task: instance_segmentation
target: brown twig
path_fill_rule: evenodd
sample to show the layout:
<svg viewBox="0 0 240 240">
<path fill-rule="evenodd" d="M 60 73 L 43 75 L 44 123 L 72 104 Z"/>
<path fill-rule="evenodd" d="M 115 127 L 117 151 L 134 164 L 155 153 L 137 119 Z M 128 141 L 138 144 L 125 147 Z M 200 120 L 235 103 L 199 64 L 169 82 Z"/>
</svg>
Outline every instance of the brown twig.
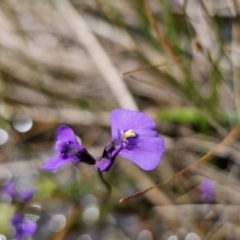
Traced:
<svg viewBox="0 0 240 240">
<path fill-rule="evenodd" d="M 140 1 L 147 17 L 150 24 L 151 24 L 157 35 L 158 40 L 167 54 L 173 59 L 176 61 L 179 61 L 179 59 L 171 45 L 168 42 L 161 32 L 159 28 L 156 20 L 148 6 L 145 0 L 142 0 Z"/>
<path fill-rule="evenodd" d="M 160 187 L 168 183 L 174 179 L 180 176 L 190 170 L 203 163 L 207 161 L 218 151 L 224 146 L 229 145 L 234 138 L 238 137 L 240 130 L 240 126 L 238 123 L 225 138 L 213 149 L 195 162 L 186 168 L 183 169 L 173 176 L 157 184 L 128 196 L 121 199 L 120 200 L 119 202 L 122 203 L 122 202 L 141 195 L 149 191 L 158 187 Z"/>
<path fill-rule="evenodd" d="M 179 63 L 182 61 L 175 61 L 177 62 L 169 63 L 165 63 L 153 65 L 142 66 L 132 70 L 126 71 L 122 73 L 122 76 L 125 76 L 131 73 L 143 70 L 156 68 L 160 67 L 164 67 L 174 65 Z"/>
</svg>

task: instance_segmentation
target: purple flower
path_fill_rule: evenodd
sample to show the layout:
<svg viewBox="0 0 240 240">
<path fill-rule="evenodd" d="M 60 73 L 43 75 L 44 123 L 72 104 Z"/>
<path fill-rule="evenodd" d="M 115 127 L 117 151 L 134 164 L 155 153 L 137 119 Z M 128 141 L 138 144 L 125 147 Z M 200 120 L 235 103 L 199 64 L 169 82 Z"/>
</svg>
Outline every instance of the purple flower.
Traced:
<svg viewBox="0 0 240 240">
<path fill-rule="evenodd" d="M 140 112 L 123 109 L 116 109 L 111 112 L 110 120 L 111 122 L 112 137 L 112 141 L 107 144 L 104 149 L 102 156 L 96 159 L 96 163 L 100 171 L 105 171 L 109 170 L 118 154 L 130 160 L 136 164 L 144 170 L 151 170 L 157 167 L 160 161 L 161 157 L 165 150 L 164 144 L 164 140 L 157 135 L 159 134 L 155 131 L 156 126 L 153 120 L 146 115 Z"/>
<path fill-rule="evenodd" d="M 85 147 L 81 146 L 77 141 L 76 137 L 72 129 L 67 126 L 63 125 L 62 125 L 58 127 L 56 139 L 55 148 L 58 152 L 59 153 L 55 156 L 49 159 L 42 167 L 42 169 L 47 170 L 54 170 L 59 168 L 70 162 L 78 163 L 80 162 L 84 162 L 90 164 L 95 164 L 95 159 L 88 152 Z"/>
<path fill-rule="evenodd" d="M 205 203 L 209 203 L 213 202 L 214 198 L 214 186 L 212 181 L 206 178 L 207 179 L 202 180 L 200 185 L 201 195 L 202 201 Z"/>
<path fill-rule="evenodd" d="M 15 183 L 11 182 L 8 182 L 10 183 L 5 184 L 2 189 L 2 193 L 11 197 L 11 202 L 19 202 L 27 203 L 32 198 L 36 191 L 36 189 L 32 188 L 23 190 L 22 192 L 17 191 Z"/>
<path fill-rule="evenodd" d="M 6 195 L 11 196 L 9 197 L 13 198 L 17 195 L 16 194 L 15 184 L 11 182 L 9 182 L 3 186 L 2 191 L 3 194 Z"/>
<path fill-rule="evenodd" d="M 21 240 L 28 236 L 32 236 L 35 233 L 36 229 L 36 223 L 29 220 L 25 219 L 22 212 L 17 211 L 12 217 L 10 220 L 15 230 L 15 237 L 17 240 Z M 12 182 L 8 182 L 10 183 L 5 184 L 2 189 L 2 193 L 11 197 L 11 202 L 15 203 L 18 208 L 24 209 L 26 205 L 31 199 L 35 193 L 36 191 L 35 189 L 31 188 L 32 189 L 27 189 L 21 192 L 17 191 L 15 183 Z"/>
<path fill-rule="evenodd" d="M 22 201 L 26 203 L 27 202 L 31 200 L 36 191 L 36 189 L 32 188 L 28 189 L 27 189 L 21 192 L 20 191 L 19 197 L 21 200 Z"/>
<path fill-rule="evenodd" d="M 23 213 L 19 212 L 16 212 L 10 220 L 15 230 L 15 238 L 18 240 L 22 240 L 26 237 L 29 236 L 33 236 L 36 231 L 37 226 L 35 222 L 28 220 L 24 218 Z"/>
</svg>

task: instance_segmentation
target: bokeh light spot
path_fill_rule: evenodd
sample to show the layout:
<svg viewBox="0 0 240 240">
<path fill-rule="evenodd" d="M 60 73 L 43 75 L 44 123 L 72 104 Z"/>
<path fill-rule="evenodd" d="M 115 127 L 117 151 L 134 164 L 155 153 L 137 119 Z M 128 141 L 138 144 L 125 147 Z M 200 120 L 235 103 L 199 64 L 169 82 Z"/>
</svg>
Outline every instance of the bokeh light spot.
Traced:
<svg viewBox="0 0 240 240">
<path fill-rule="evenodd" d="M 79 240 L 92 240 L 91 236 L 88 234 L 84 234 L 80 236 L 76 239 Z"/>
<path fill-rule="evenodd" d="M 189 233 L 189 235 L 188 233 L 185 239 L 186 240 L 201 240 L 201 239 L 197 234 L 193 233 Z"/>
<path fill-rule="evenodd" d="M 0 235 L 0 240 L 7 240 L 6 236 L 5 236 L 1 234 Z"/>
<path fill-rule="evenodd" d="M 178 240 L 178 237 L 175 235 L 173 235 L 171 236 L 166 240 Z"/>
<path fill-rule="evenodd" d="M 26 216 L 25 217 L 30 220 L 33 221 L 37 222 L 36 221 L 40 218 L 40 215 L 35 214 L 31 213 L 32 214 L 28 213 L 24 215 Z"/>
<path fill-rule="evenodd" d="M 5 130 L 1 129 L 0 130 L 0 145 L 4 144 L 8 139 L 8 137 L 9 137 L 7 132 Z"/>
<path fill-rule="evenodd" d="M 49 229 L 54 232 L 58 232 L 62 230 L 65 226 L 67 221 L 66 222 L 66 217 L 64 216 L 65 215 L 59 214 L 54 216 L 50 219 L 49 224 Z"/>
<path fill-rule="evenodd" d="M 15 118 L 13 122 L 13 127 L 18 131 L 24 133 L 22 132 L 26 132 L 28 131 L 32 128 L 33 124 L 33 122 L 31 118 L 27 116 L 20 116 L 16 118 Z"/>
<path fill-rule="evenodd" d="M 78 142 L 81 146 L 82 142 L 80 137 L 76 135 L 77 142 Z"/>
<path fill-rule="evenodd" d="M 88 207 L 94 205 L 94 207 L 97 203 L 97 198 L 92 194 L 88 194 L 86 195 L 81 199 L 81 203 L 83 207 Z"/>
<path fill-rule="evenodd" d="M 83 221 L 84 221 L 86 225 L 91 225 L 97 222 L 99 218 L 99 209 L 95 206 L 90 206 L 86 208 L 83 213 Z"/>
<path fill-rule="evenodd" d="M 151 232 L 147 230 L 144 230 L 140 232 L 137 237 L 137 240 L 153 240 L 153 236 Z"/>
</svg>

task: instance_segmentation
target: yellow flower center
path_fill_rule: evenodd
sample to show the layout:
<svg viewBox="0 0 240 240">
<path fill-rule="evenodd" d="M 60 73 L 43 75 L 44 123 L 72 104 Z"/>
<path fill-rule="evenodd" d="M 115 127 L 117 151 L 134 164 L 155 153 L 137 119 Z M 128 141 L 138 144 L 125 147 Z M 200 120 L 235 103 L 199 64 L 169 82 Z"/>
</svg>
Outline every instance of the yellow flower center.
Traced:
<svg viewBox="0 0 240 240">
<path fill-rule="evenodd" d="M 136 135 L 136 133 L 131 129 L 127 131 L 122 134 L 123 138 L 123 140 L 126 140 L 128 138 L 137 136 Z"/>
</svg>

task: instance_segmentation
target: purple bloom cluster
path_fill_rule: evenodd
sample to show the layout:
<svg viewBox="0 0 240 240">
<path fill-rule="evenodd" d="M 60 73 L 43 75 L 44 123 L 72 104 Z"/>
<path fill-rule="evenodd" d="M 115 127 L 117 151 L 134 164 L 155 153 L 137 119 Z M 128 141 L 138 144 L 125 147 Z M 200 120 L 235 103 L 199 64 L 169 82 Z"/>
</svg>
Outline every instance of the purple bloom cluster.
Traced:
<svg viewBox="0 0 240 240">
<path fill-rule="evenodd" d="M 202 202 L 207 203 L 212 203 L 214 200 L 214 186 L 212 181 L 206 178 L 202 180 L 200 186 Z"/>
<path fill-rule="evenodd" d="M 32 188 L 24 190 L 20 192 L 17 191 L 16 188 L 15 184 L 11 182 L 5 184 L 2 189 L 2 194 L 11 198 L 11 202 L 16 202 L 27 203 L 32 198 L 36 191 L 36 189 Z"/>
<path fill-rule="evenodd" d="M 33 236 L 36 231 L 37 227 L 36 223 L 32 221 L 25 219 L 23 213 L 21 212 L 16 212 L 12 217 L 10 220 L 13 226 L 14 226 L 15 232 L 15 238 L 18 240 L 22 240 L 29 236 Z"/>
<path fill-rule="evenodd" d="M 58 128 L 55 147 L 58 152 L 58 154 L 47 161 L 43 166 L 43 170 L 52 170 L 57 169 L 70 162 L 76 163 L 83 162 L 90 164 L 96 164 L 100 171 L 105 171 L 109 170 L 118 154 L 132 161 L 144 170 L 151 170 L 157 167 L 160 162 L 161 157 L 165 150 L 163 139 L 159 137 L 156 131 L 156 126 L 153 120 L 146 115 L 140 112 L 123 109 L 116 109 L 111 112 L 110 118 L 112 134 L 112 140 L 106 144 L 101 157 L 95 158 L 89 154 L 85 147 L 81 146 L 77 141 L 74 132 L 69 127 L 62 125 Z"/>
<path fill-rule="evenodd" d="M 20 192 L 16 190 L 16 187 L 14 183 L 10 182 L 6 184 L 5 184 L 2 189 L 2 194 L 10 198 L 12 203 L 16 204 L 19 210 L 16 211 L 10 220 L 11 223 L 15 230 L 15 238 L 18 240 L 23 240 L 25 237 L 34 235 L 35 231 L 36 231 L 37 227 L 36 223 L 25 218 L 24 219 L 24 214 L 22 213 L 22 209 L 23 211 L 25 205 L 31 200 L 36 191 L 34 188 L 27 189 L 23 191 Z"/>
</svg>

